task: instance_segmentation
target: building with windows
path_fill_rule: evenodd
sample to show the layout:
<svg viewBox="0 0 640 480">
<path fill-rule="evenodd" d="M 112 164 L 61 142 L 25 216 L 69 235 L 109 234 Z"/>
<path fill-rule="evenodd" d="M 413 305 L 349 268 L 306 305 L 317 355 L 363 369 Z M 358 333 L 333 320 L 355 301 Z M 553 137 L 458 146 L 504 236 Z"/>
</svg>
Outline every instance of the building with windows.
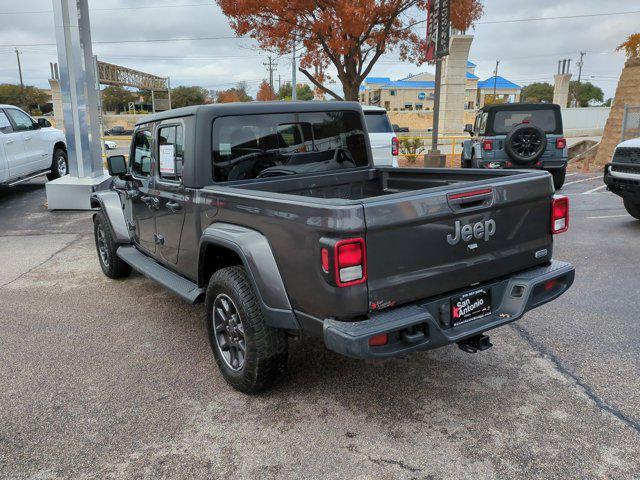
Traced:
<svg viewBox="0 0 640 480">
<path fill-rule="evenodd" d="M 360 89 L 360 100 L 361 104 L 380 106 L 389 111 L 426 110 L 432 110 L 435 90 L 435 76 L 427 71 L 395 81 L 388 77 L 367 77 Z M 475 74 L 476 64 L 468 60 L 466 76 L 467 82 L 465 100 L 465 109 L 473 110 L 481 107 L 488 103 L 493 103 L 495 84 L 495 97 L 497 102 L 502 103 L 518 102 L 520 98 L 522 87 L 500 76 L 481 80 Z"/>
</svg>

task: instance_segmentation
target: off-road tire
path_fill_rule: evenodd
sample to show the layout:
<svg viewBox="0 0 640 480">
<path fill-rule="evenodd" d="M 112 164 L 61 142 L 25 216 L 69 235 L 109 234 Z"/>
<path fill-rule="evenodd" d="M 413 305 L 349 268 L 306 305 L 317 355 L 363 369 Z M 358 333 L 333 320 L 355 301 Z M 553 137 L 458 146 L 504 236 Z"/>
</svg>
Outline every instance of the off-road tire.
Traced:
<svg viewBox="0 0 640 480">
<path fill-rule="evenodd" d="M 217 365 L 228 384 L 239 391 L 249 394 L 257 393 L 270 387 L 277 383 L 285 373 L 288 359 L 288 343 L 284 330 L 269 327 L 266 323 L 258 299 L 243 267 L 233 266 L 217 270 L 210 279 L 205 298 L 206 310 L 205 323 L 210 343 Z M 222 356 L 215 334 L 213 311 L 216 298 L 222 293 L 231 299 L 239 315 L 244 331 L 244 338 L 246 351 L 242 367 L 236 371 L 230 367 Z"/>
<path fill-rule="evenodd" d="M 115 279 L 127 277 L 131 274 L 132 270 L 131 266 L 118 257 L 116 253 L 118 245 L 113 239 L 110 227 L 104 213 L 101 211 L 96 214 L 94 221 L 94 236 L 99 262 L 103 272 L 109 278 Z M 101 253 L 101 237 L 103 242 L 103 253 Z M 106 260 L 102 258 L 104 254 Z"/>
<path fill-rule="evenodd" d="M 624 207 L 630 215 L 639 220 L 640 220 L 640 201 L 631 201 L 631 200 L 627 198 L 623 198 Z"/>
<path fill-rule="evenodd" d="M 67 153 L 64 149 L 60 148 L 56 148 L 53 153 L 52 162 L 50 169 L 51 170 L 47 177 L 48 180 L 54 180 L 63 176 L 61 169 L 59 166 L 59 162 L 62 161 L 64 162 L 64 175 L 68 174 L 68 160 Z"/>
<path fill-rule="evenodd" d="M 524 166 L 532 166 L 540 159 L 546 150 L 547 142 L 547 137 L 544 131 L 534 125 L 528 124 L 521 124 L 514 127 L 506 136 L 504 146 L 505 151 L 513 163 Z M 538 146 L 530 155 L 525 156 L 519 153 L 519 148 L 522 148 L 523 136 L 528 141 L 535 141 Z"/>
<path fill-rule="evenodd" d="M 560 190 L 563 186 L 565 181 L 566 173 L 566 166 L 565 168 L 554 170 L 550 170 L 550 172 L 553 178 L 553 182 L 555 190 Z"/>
</svg>

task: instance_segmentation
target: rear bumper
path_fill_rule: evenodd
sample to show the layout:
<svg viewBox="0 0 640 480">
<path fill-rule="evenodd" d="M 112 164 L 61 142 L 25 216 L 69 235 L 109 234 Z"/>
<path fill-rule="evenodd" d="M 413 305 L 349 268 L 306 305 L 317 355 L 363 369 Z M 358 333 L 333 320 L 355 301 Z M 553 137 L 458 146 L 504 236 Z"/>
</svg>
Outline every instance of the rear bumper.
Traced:
<svg viewBox="0 0 640 480">
<path fill-rule="evenodd" d="M 495 168 L 518 169 L 555 170 L 566 168 L 567 164 L 567 157 L 549 160 L 543 160 L 533 165 L 521 165 L 514 163 L 507 159 L 496 160 L 488 159 L 483 159 L 477 160 L 476 168 Z"/>
<path fill-rule="evenodd" d="M 571 264 L 553 260 L 549 265 L 526 270 L 498 280 L 470 288 L 491 288 L 493 313 L 485 317 L 452 327 L 450 323 L 450 300 L 464 291 L 456 292 L 372 314 L 369 319 L 355 322 L 344 322 L 331 319 L 324 320 L 323 331 L 325 345 L 331 350 L 354 358 L 385 358 L 420 350 L 429 350 L 460 341 L 514 321 L 520 318 L 527 312 L 562 295 L 573 283 L 575 270 Z M 388 344 L 381 346 L 369 346 L 370 337 L 388 333 Z"/>
<path fill-rule="evenodd" d="M 610 191 L 622 197 L 629 197 L 640 201 L 640 165 L 634 164 L 615 164 L 616 170 L 612 171 L 612 163 L 605 165 L 604 172 L 604 182 Z"/>
</svg>

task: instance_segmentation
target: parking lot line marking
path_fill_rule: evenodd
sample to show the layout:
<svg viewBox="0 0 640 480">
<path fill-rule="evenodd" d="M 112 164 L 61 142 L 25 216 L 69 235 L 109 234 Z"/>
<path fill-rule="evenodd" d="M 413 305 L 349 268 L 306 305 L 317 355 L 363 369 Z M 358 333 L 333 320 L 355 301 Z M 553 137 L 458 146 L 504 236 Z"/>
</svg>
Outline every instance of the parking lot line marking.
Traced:
<svg viewBox="0 0 640 480">
<path fill-rule="evenodd" d="M 569 177 L 574 176 L 579 174 L 577 173 L 569 173 L 565 175 L 567 176 L 565 177 Z"/>
<path fill-rule="evenodd" d="M 598 176 L 591 177 L 583 179 L 577 180 L 570 182 L 564 184 L 564 186 L 572 185 L 573 184 L 585 182 L 595 179 L 601 178 L 602 177 L 598 175 Z"/>
<path fill-rule="evenodd" d="M 582 193 L 584 194 L 591 194 L 596 192 L 602 189 L 606 188 L 606 185 L 602 185 L 592 189 L 585 192 Z"/>
<path fill-rule="evenodd" d="M 623 214 L 619 215 L 613 215 L 599 216 L 585 217 L 588 219 L 601 219 L 616 218 L 627 217 L 630 215 L 626 214 Z"/>
</svg>

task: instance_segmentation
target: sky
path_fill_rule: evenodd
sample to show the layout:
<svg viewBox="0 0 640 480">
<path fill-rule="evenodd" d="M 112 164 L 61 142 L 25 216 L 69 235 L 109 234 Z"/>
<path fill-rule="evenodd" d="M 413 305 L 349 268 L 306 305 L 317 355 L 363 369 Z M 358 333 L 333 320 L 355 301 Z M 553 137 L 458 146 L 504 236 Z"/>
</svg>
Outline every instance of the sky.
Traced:
<svg viewBox="0 0 640 480">
<path fill-rule="evenodd" d="M 246 81 L 250 92 L 255 94 L 259 83 L 268 76 L 264 63 L 270 53 L 259 50 L 256 42 L 248 38 L 231 38 L 234 34 L 221 10 L 210 0 L 89 0 L 94 54 L 101 60 L 171 78 L 171 85 L 196 85 L 215 90 L 230 88 L 239 81 Z M 496 59 L 500 60 L 499 74 L 521 85 L 539 81 L 552 82 L 559 58 L 571 58 L 574 78 L 578 75 L 575 66 L 580 51 L 586 51 L 582 79 L 602 87 L 606 98 L 613 96 L 624 61 L 624 55 L 613 50 L 630 34 L 640 32 L 640 0 L 610 0 L 606 2 L 591 0 L 484 0 L 485 14 L 473 31 L 474 39 L 469 57 L 477 65 L 476 74 L 482 79 L 493 75 Z M 25 84 L 48 89 L 49 63 L 57 61 L 52 0 L 31 0 L 23 2 L 0 0 L 0 83 L 19 83 L 15 48 L 19 49 Z M 371 72 L 371 76 L 389 76 L 396 79 L 423 71 L 433 71 L 428 65 L 418 66 L 409 62 L 400 62 L 397 53 L 389 52 L 382 56 Z M 279 74 L 283 82 L 291 79 L 291 57 L 287 55 L 277 59 L 276 86 Z M 594 14 L 586 18 L 531 20 L 536 18 Z M 175 41 L 182 37 L 213 37 L 215 39 Z M 515 19 L 530 19 L 522 22 L 496 23 Z M 139 40 L 134 43 L 111 43 L 125 40 Z M 637 11 L 620 15 L 601 14 Z M 415 12 L 415 19 L 423 16 L 423 12 Z M 298 82 L 306 81 L 298 72 Z M 424 27 L 417 28 L 418 33 L 424 34 Z"/>
</svg>

